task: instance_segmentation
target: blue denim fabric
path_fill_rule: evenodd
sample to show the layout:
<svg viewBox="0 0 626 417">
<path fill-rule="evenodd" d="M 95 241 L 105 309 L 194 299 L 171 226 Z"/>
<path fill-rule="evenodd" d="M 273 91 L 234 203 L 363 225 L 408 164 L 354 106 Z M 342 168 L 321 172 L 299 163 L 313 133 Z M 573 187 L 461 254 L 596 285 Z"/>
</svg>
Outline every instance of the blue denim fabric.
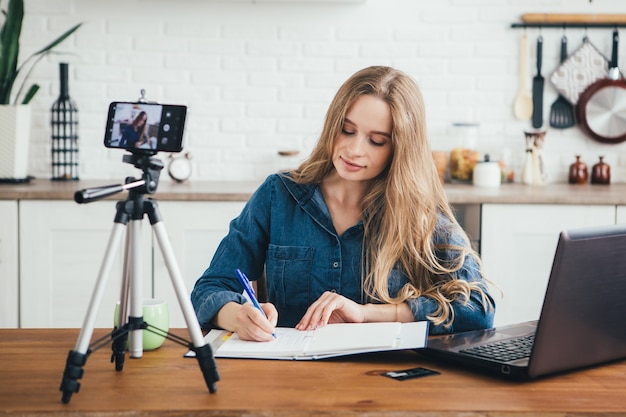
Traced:
<svg viewBox="0 0 626 417">
<path fill-rule="evenodd" d="M 213 328 L 211 321 L 222 306 L 231 301 L 242 304 L 247 301 L 242 295 L 243 288 L 234 274 L 238 267 L 253 281 L 261 277 L 265 269 L 268 298 L 276 307 L 279 313 L 278 326 L 294 327 L 312 303 L 325 291 L 334 291 L 358 303 L 366 303 L 366 298 L 361 285 L 361 275 L 363 224 L 359 223 L 338 236 L 333 226 L 329 212 L 318 186 L 297 184 L 283 176 L 272 173 L 254 193 L 238 217 L 231 221 L 229 232 L 220 244 L 208 268 L 197 281 L 190 297 L 202 328 Z M 430 325 L 430 333 L 435 334 L 491 327 L 494 313 L 483 306 L 479 295 L 473 294 L 467 305 L 454 301 L 455 318 L 452 327 Z M 416 320 L 424 320 L 438 308 L 436 302 L 430 298 L 421 297 L 407 301 Z M 457 278 L 472 281 L 482 280 L 476 262 L 468 257 L 462 270 L 457 273 Z M 393 270 L 389 278 L 389 290 L 393 297 L 408 280 L 401 270 Z M 447 239 L 461 245 L 463 240 L 455 233 L 441 233 L 439 239 Z M 444 216 L 440 216 L 438 227 L 445 231 L 450 223 Z M 441 259 L 451 259 L 451 253 L 437 253 Z"/>
</svg>

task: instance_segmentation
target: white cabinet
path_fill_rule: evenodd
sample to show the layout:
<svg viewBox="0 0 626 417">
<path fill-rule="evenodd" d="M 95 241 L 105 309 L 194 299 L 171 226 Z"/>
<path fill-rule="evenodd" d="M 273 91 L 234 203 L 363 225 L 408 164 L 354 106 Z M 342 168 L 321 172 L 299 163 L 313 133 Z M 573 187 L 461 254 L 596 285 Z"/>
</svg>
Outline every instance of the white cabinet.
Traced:
<svg viewBox="0 0 626 417">
<path fill-rule="evenodd" d="M 617 206 L 616 211 L 616 224 L 626 224 L 626 206 Z"/>
<path fill-rule="evenodd" d="M 116 212 L 114 201 L 107 200 L 81 205 L 68 201 L 21 200 L 20 207 L 20 327 L 64 327 L 75 328 L 82 327 L 101 264 L 106 251 Z M 122 256 L 125 246 L 125 240 L 123 236 L 109 275 L 94 327 L 112 327 L 114 306 L 120 295 L 122 270 Z M 147 254 L 141 259 L 145 277 L 150 275 L 150 245 L 149 222 L 145 220 L 140 238 Z M 150 279 L 143 278 L 146 296 L 150 294 Z"/>
<path fill-rule="evenodd" d="M 240 213 L 246 202 L 187 202 L 159 201 L 160 212 L 188 293 L 190 293 L 196 281 L 208 266 L 221 240 L 227 234 L 229 222 Z M 155 297 L 164 299 L 169 303 L 170 319 L 170 327 L 187 327 L 184 319 L 166 267 L 155 237 L 154 290 Z"/>
<path fill-rule="evenodd" d="M 21 200 L 20 205 L 20 312 L 20 327 L 82 327 L 114 224 L 116 210 L 114 201 L 108 200 L 81 205 L 68 201 Z M 245 202 L 168 202 L 159 202 L 160 211 L 175 257 L 189 293 L 197 279 L 208 265 L 219 243 L 228 230 L 229 221 L 240 213 Z M 170 327 L 186 327 L 166 266 L 147 217 L 145 215 L 139 238 L 144 249 L 135 261 L 141 262 L 143 271 L 143 296 L 164 298 L 168 302 L 171 315 Z M 120 295 L 126 227 L 106 283 L 95 326 L 107 328 L 112 326 L 114 306 Z M 17 326 L 17 265 L 12 275 L 2 272 L 2 296 L 8 302 L 2 306 L 3 311 L 14 307 L 16 311 L 8 325 Z M 0 255 L 4 256 L 3 246 L 8 225 L 17 223 L 17 210 L 7 205 L 0 205 L 0 214 L 12 215 L 16 222 L 2 223 L 0 230 Z M 5 281 L 4 276 L 12 276 L 13 282 Z M 17 227 L 12 241 L 17 242 Z M 13 255 L 17 264 L 17 250 Z M 6 268 L 3 262 L 0 268 Z"/>
<path fill-rule="evenodd" d="M 110 236 L 115 215 L 115 201 L 107 200 L 80 205 L 71 201 L 21 200 L 17 201 L 0 201 L 0 294 L 0 327 L 82 327 Z M 503 290 L 504 297 L 498 301 L 495 324 L 499 325 L 538 318 L 559 233 L 563 229 L 586 226 L 626 223 L 626 206 L 600 205 L 483 204 L 481 210 L 481 255 L 486 276 Z M 241 212 L 246 202 L 180 201 L 159 201 L 160 212 L 188 294 L 210 262 L 220 241 L 228 231 L 229 222 Z M 166 299 L 170 307 L 171 327 L 186 327 L 162 254 L 146 216 L 139 238 L 143 249 L 140 260 L 143 268 L 144 295 Z M 107 328 L 112 327 L 114 303 L 119 299 L 125 243 L 123 237 L 107 281 L 95 326 Z"/>
<path fill-rule="evenodd" d="M 0 310 L 0 328 L 15 328 L 19 326 L 18 315 L 18 295 L 19 291 L 18 260 L 18 205 L 17 201 L 5 200 L 7 201 L 0 201 Z"/>
<path fill-rule="evenodd" d="M 615 224 L 616 208 L 612 205 L 528 205 L 484 204 L 482 208 L 481 223 L 481 256 L 486 276 L 499 287 L 503 294 L 503 298 L 496 298 L 497 306 L 495 324 L 500 325 L 529 320 L 538 320 L 560 230 L 588 226 Z"/>
</svg>

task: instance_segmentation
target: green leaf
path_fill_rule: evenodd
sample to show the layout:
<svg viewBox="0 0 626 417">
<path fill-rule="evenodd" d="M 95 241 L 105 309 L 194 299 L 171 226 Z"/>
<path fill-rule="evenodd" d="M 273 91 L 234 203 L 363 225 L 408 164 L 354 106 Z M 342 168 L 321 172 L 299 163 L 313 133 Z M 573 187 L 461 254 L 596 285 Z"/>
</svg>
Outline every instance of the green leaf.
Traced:
<svg viewBox="0 0 626 417">
<path fill-rule="evenodd" d="M 25 83 L 34 67 L 38 61 L 51 51 L 52 48 L 59 44 L 78 29 L 83 23 L 79 23 L 72 28 L 67 31 L 51 43 L 42 49 L 34 53 L 27 58 L 17 69 L 15 73 L 15 79 L 18 75 L 33 58 L 35 58 L 35 62 L 31 65 L 16 95 L 15 99 L 16 103 L 25 84 Z"/>
<path fill-rule="evenodd" d="M 16 72 L 19 50 L 19 42 L 24 12 L 23 0 L 10 0 L 6 14 L 6 18 L 0 32 L 0 104 L 9 104 L 11 90 L 16 76 Z"/>
<path fill-rule="evenodd" d="M 52 49 L 56 46 L 62 42 L 79 28 L 82 24 L 82 22 L 81 22 L 70 29 L 64 33 L 59 37 L 48 45 L 40 50 L 34 53 L 33 55 L 39 55 L 44 53 Z"/>
<path fill-rule="evenodd" d="M 9 0 L 8 6 L 6 11 L 2 11 L 5 17 L 4 21 L 0 30 L 0 104 L 10 104 L 13 87 L 22 69 L 26 70 L 26 75 L 22 77 L 19 90 L 13 101 L 17 102 L 33 68 L 38 63 L 40 59 L 77 30 L 82 24 L 81 22 L 65 32 L 45 47 L 31 55 L 18 67 L 19 42 L 24 14 L 24 0 Z M 32 86 L 29 90 L 23 101 L 30 101 L 39 88 Z"/>
<path fill-rule="evenodd" d="M 26 94 L 22 102 L 22 104 L 29 104 L 29 103 L 41 87 L 37 84 L 33 84 L 29 89 Z"/>
</svg>

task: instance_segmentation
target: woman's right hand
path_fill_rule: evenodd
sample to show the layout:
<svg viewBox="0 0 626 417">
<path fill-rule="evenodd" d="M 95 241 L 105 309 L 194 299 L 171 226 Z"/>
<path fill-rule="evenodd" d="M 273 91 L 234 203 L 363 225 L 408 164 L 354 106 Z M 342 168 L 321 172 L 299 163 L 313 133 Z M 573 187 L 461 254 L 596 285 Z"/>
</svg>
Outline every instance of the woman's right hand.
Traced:
<svg viewBox="0 0 626 417">
<path fill-rule="evenodd" d="M 264 311 L 267 318 L 251 303 L 239 304 L 234 302 L 230 302 L 223 306 L 218 313 L 216 323 L 219 327 L 236 332 L 241 339 L 253 341 L 270 341 L 274 339 L 273 335 L 278 318 L 278 313 L 274 305 L 270 303 L 262 303 L 260 304 Z"/>
</svg>

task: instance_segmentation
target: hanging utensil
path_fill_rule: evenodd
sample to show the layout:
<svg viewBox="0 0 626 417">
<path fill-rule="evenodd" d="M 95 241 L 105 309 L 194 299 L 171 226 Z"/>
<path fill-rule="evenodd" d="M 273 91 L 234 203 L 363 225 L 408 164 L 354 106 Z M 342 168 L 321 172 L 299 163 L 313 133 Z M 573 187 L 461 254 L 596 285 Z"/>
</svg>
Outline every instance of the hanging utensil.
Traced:
<svg viewBox="0 0 626 417">
<path fill-rule="evenodd" d="M 537 39 L 536 55 L 536 60 L 537 74 L 533 79 L 532 98 L 533 102 L 532 125 L 535 128 L 540 128 L 543 124 L 543 101 L 544 79 L 541 73 L 543 40 L 542 35 L 539 35 Z"/>
<path fill-rule="evenodd" d="M 575 126 L 576 122 L 574 106 L 562 95 L 559 93 L 557 98 L 551 106 L 549 123 L 551 127 L 559 129 L 564 129 Z M 560 61 L 561 64 L 567 59 L 567 38 L 564 34 L 561 40 Z"/>
<path fill-rule="evenodd" d="M 514 109 L 513 107 L 514 116 L 519 120 L 528 120 L 531 118 L 533 109 L 532 97 L 528 91 L 526 82 L 528 77 L 527 73 L 528 63 L 528 52 L 527 35 L 525 31 L 521 38 L 519 65 L 519 88 L 514 101 Z"/>
<path fill-rule="evenodd" d="M 613 34 L 612 54 L 608 78 L 599 80 L 590 85 L 579 97 L 578 106 L 578 117 L 581 130 L 590 137 L 604 143 L 618 143 L 626 141 L 626 80 L 622 77 L 618 67 L 618 50 L 619 34 L 616 28 Z"/>
</svg>

